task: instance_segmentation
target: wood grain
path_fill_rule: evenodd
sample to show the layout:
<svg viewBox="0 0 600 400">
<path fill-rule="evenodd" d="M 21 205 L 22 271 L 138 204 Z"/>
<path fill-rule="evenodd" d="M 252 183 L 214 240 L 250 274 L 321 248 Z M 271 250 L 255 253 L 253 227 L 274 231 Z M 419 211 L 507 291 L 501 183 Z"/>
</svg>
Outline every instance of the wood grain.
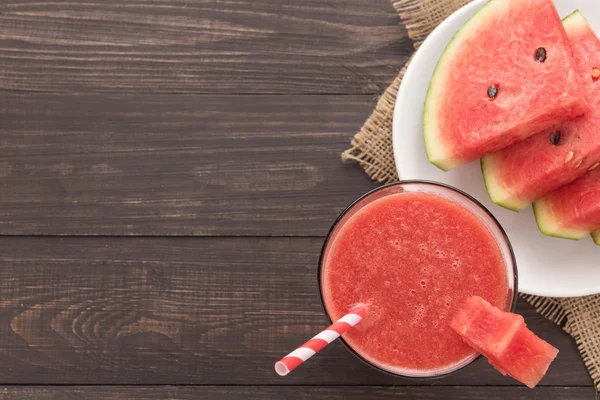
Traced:
<svg viewBox="0 0 600 400">
<path fill-rule="evenodd" d="M 443 380 L 415 381 L 385 375 L 364 365 L 338 341 L 285 379 L 274 374 L 273 363 L 327 324 L 320 302 L 316 280 L 317 260 L 323 238 L 222 237 L 227 236 L 323 236 L 344 206 L 374 186 L 355 165 L 340 165 L 339 155 L 370 112 L 377 98 L 412 53 L 412 44 L 388 0 L 294 0 L 9 0 L 0 2 L 0 112 L 3 120 L 0 138 L 0 306 L 0 383 L 0 399 L 215 399 L 412 398 L 500 399 L 511 398 L 576 399 L 593 397 L 590 380 L 572 339 L 521 301 L 519 308 L 532 330 L 562 350 L 539 389 L 531 391 L 500 375 L 482 359 Z M 215 237 L 81 237 L 98 235 L 182 235 Z M 75 235 L 71 237 L 20 237 L 12 235 Z"/>
<path fill-rule="evenodd" d="M 317 288 L 317 264 L 322 238 L 70 238 L 20 237 L 0 239 L 0 374 L 2 384 L 183 384 L 230 385 L 516 385 L 514 381 L 495 372 L 482 358 L 455 374 L 437 380 L 411 380 L 393 377 L 374 370 L 354 357 L 341 343 L 335 343 L 284 379 L 273 372 L 273 363 L 327 325 Z M 590 385 L 590 380 L 573 341 L 558 327 L 540 317 L 523 301 L 517 310 L 523 313 L 531 329 L 560 349 L 560 353 L 541 385 Z"/>
<path fill-rule="evenodd" d="M 356 165 L 342 165 L 339 154 L 348 146 L 350 137 L 370 112 L 375 100 L 370 96 L 232 96 L 7 94 L 0 99 L 0 112 L 3 116 L 3 133 L 0 139 L 0 234 L 95 235 L 325 235 L 338 214 L 357 197 L 375 186 Z"/>
<path fill-rule="evenodd" d="M 414 49 L 389 0 L 345 0 L 341 2 L 314 0 L 225 0 L 221 1 L 205 0 L 56 0 L 49 2 L 33 0 L 8 0 L 0 3 L 0 88 L 5 90 L 59 92 L 207 93 L 333 93 L 378 94 L 390 83 Z"/>
<path fill-rule="evenodd" d="M 193 400 L 200 399 L 223 400 L 237 400 L 241 398 L 248 400 L 283 399 L 296 400 L 328 399 L 333 400 L 353 400 L 393 398 L 422 400 L 429 399 L 477 400 L 486 399 L 492 400 L 519 399 L 545 399 L 566 400 L 593 399 L 595 395 L 593 387 L 551 387 L 537 388 L 533 391 L 525 387 L 401 387 L 366 387 L 362 386 L 316 387 L 312 386 L 302 387 L 261 386 L 241 387 L 147 387 L 91 386 L 79 387 L 10 387 L 0 388 L 0 400 L 58 400 L 69 399 L 106 400 L 136 400 L 140 399 L 155 400 Z"/>
</svg>

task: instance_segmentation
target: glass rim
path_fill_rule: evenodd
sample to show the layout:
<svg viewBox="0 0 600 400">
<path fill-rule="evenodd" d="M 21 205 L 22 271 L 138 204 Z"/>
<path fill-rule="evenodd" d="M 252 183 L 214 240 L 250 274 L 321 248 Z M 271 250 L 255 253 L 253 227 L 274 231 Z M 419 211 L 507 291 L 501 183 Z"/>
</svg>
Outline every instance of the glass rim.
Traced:
<svg viewBox="0 0 600 400">
<path fill-rule="evenodd" d="M 341 212 L 332 225 L 328 232 L 320 252 L 318 269 L 317 273 L 318 275 L 319 295 L 324 312 L 330 324 L 334 322 L 328 312 L 325 303 L 323 292 L 322 271 L 325 252 L 328 244 L 335 229 L 344 217 L 356 206 L 363 200 L 372 195 L 380 191 L 391 187 L 418 184 L 429 185 L 451 191 L 463 197 L 473 204 L 492 220 L 492 224 L 498 229 L 510 255 L 509 259 L 511 263 L 514 277 L 513 281 L 512 300 L 508 311 L 514 312 L 518 299 L 518 271 L 516 259 L 513 247 L 503 227 L 492 213 L 480 202 L 472 196 L 462 190 L 441 182 L 426 180 L 411 179 L 413 180 L 402 180 L 382 185 L 365 193 L 351 203 Z M 393 372 L 385 369 L 375 364 L 364 357 L 348 344 L 344 338 L 340 335 L 339 339 L 344 345 L 353 355 L 364 363 L 386 374 L 398 377 L 417 380 L 424 380 L 435 379 L 445 377 L 455 373 L 463 369 L 482 356 L 478 354 L 463 365 L 453 370 L 436 374 L 424 376 L 414 376 Z"/>
</svg>

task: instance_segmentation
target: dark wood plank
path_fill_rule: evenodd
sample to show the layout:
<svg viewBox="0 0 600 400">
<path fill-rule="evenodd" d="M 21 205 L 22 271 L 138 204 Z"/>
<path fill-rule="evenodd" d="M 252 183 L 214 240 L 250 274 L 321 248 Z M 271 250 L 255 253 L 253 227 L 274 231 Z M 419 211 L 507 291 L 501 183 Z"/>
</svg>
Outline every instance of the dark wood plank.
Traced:
<svg viewBox="0 0 600 400">
<path fill-rule="evenodd" d="M 378 94 L 389 84 L 412 50 L 412 45 L 389 0 L 346 0 L 342 2 L 315 0 L 242 0 L 238 1 L 186 0 L 55 0 L 47 3 L 34 0 L 11 0 L 0 3 L 0 89 L 25 91 L 78 92 L 101 91 L 106 92 L 205 93 L 331 93 Z"/>
<path fill-rule="evenodd" d="M 339 154 L 348 146 L 350 138 L 370 112 L 374 102 L 371 96 L 235 96 L 7 94 L 0 99 L 0 113 L 4 116 L 0 142 L 0 234 L 99 235 L 324 235 L 339 213 L 357 197 L 375 186 L 356 165 L 342 165 Z"/>
<path fill-rule="evenodd" d="M 342 400 L 395 398 L 406 399 L 449 399 L 476 400 L 487 399 L 491 400 L 520 399 L 568 400 L 593 399 L 595 394 L 593 387 L 544 387 L 531 390 L 525 387 L 403 387 L 366 387 L 362 386 L 316 387 L 247 386 L 243 387 L 183 387 L 179 386 L 157 387 L 85 386 L 81 387 L 8 387 L 0 388 L 0 400 L 51 400 L 76 399 L 99 400 L 135 400 L 139 399 L 156 400 L 170 399 L 175 400 L 209 399 L 214 400 L 237 400 L 241 398 L 246 400 L 285 399 L 338 399 Z"/>
<path fill-rule="evenodd" d="M 334 344 L 283 379 L 273 372 L 273 363 L 327 325 L 320 301 L 317 284 L 317 262 L 322 240 L 310 238 L 78 238 L 0 238 L 0 382 L 4 384 L 20 383 L 35 384 L 151 384 L 378 385 L 515 385 L 514 380 L 501 376 L 482 358 L 455 374 L 436 380 L 413 380 L 397 378 L 374 370 L 350 354 L 340 342 Z M 518 306 L 532 329 L 561 350 L 560 354 L 541 385 L 590 385 L 590 379 L 572 339 L 557 326 L 537 316 L 534 310 L 521 301 Z"/>
</svg>

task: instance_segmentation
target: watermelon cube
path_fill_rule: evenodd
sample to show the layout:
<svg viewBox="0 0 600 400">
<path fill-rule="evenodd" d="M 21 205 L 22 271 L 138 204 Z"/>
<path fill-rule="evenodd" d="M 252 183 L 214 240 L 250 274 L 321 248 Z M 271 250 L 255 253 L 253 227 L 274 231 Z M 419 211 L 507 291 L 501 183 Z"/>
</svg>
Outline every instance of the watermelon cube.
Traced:
<svg viewBox="0 0 600 400">
<path fill-rule="evenodd" d="M 517 314 L 504 312 L 497 308 L 492 306 L 486 301 L 480 297 L 474 296 L 466 300 L 451 322 L 451 327 L 460 334 L 468 342 L 470 346 L 482 353 L 485 349 L 486 354 L 495 357 L 499 357 L 503 353 L 517 330 L 525 324 L 523 317 Z"/>
<path fill-rule="evenodd" d="M 495 203 L 512 210 L 519 211 L 542 197 L 582 176 L 600 160 L 600 80 L 592 78 L 593 69 L 600 67 L 600 41 L 585 19 L 578 10 L 563 20 L 563 25 L 572 45 L 575 67 L 580 77 L 587 101 L 594 108 L 584 115 L 553 127 L 514 145 L 484 157 L 481 162 L 484 178 L 490 197 Z"/>
<path fill-rule="evenodd" d="M 498 359 L 494 360 L 494 364 L 507 371 L 510 376 L 531 388 L 535 387 L 546 373 L 550 364 L 558 354 L 558 350 L 545 341 L 536 336 L 533 332 L 523 325 L 515 334 L 506 349 Z"/>
<path fill-rule="evenodd" d="M 535 387 L 545 374 L 550 364 L 558 354 L 558 350 L 532 333 L 527 327 L 522 316 L 498 309 L 480 297 L 474 296 L 467 299 L 451 321 L 451 327 L 462 337 L 464 341 L 487 358 L 491 365 L 504 375 L 509 375 L 531 388 Z"/>
</svg>

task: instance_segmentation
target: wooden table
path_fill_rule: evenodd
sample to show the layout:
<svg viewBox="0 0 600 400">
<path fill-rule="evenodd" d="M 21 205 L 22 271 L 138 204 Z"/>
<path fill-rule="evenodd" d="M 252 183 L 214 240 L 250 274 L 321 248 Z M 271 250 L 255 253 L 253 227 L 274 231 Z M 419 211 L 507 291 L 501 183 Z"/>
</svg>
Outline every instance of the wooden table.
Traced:
<svg viewBox="0 0 600 400">
<path fill-rule="evenodd" d="M 498 374 L 482 358 L 455 375 L 430 382 L 393 378 L 367 367 L 337 342 L 284 379 L 275 375 L 272 363 L 326 325 L 316 281 L 317 260 L 324 236 L 340 211 L 354 199 L 375 186 L 356 165 L 342 165 L 340 155 L 375 104 L 377 98 L 410 55 L 413 46 L 388 0 L 6 0 L 0 4 L 0 70 L 2 129 L 0 143 L 0 399 L 269 399 L 364 398 L 579 399 L 595 397 L 591 382 L 572 339 L 521 301 L 518 306 L 532 329 L 562 351 L 538 390 L 531 391 Z"/>
</svg>

